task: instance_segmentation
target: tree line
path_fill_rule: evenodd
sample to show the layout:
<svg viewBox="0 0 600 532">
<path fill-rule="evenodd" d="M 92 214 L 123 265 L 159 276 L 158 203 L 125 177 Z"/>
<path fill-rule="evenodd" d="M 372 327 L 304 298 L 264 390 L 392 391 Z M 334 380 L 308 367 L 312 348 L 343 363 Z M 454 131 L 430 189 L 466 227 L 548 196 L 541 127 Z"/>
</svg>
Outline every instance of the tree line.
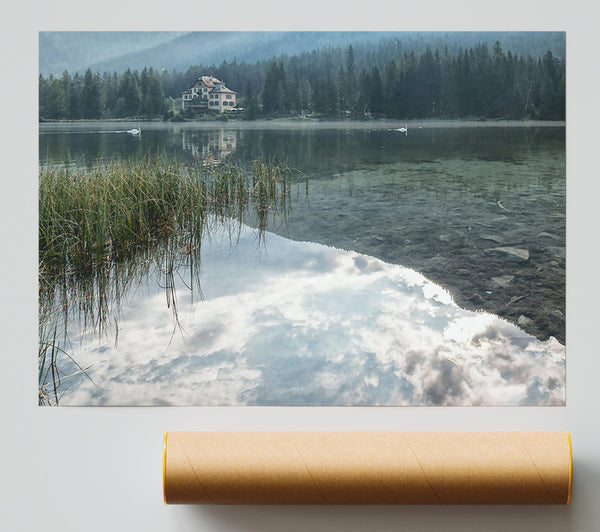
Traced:
<svg viewBox="0 0 600 532">
<path fill-rule="evenodd" d="M 129 69 L 121 74 L 104 72 L 103 76 L 88 69 L 82 77 L 77 73 L 72 77 L 67 70 L 60 77 L 54 78 L 51 74 L 47 79 L 40 75 L 39 82 L 39 116 L 44 119 L 89 119 L 138 117 L 147 118 L 163 117 L 167 110 L 168 102 L 165 97 L 160 76 L 151 68 L 144 68 L 141 73 Z"/>
<path fill-rule="evenodd" d="M 83 77 L 65 72 L 58 78 L 40 76 L 40 117 L 47 119 L 110 118 L 173 118 L 194 117 L 192 112 L 182 113 L 180 102 L 181 92 L 189 88 L 201 75 L 214 75 L 238 93 L 238 103 L 247 119 L 306 114 L 326 117 L 353 118 L 377 117 L 402 119 L 425 118 L 495 118 L 557 120 L 565 120 L 565 61 L 554 57 L 551 51 L 536 59 L 503 51 L 497 41 L 490 51 L 485 43 L 451 53 L 446 49 L 427 49 L 420 54 L 406 50 L 402 52 L 384 47 L 375 50 L 366 47 L 328 48 L 292 56 L 284 55 L 252 64 L 234 61 L 216 66 L 192 66 L 185 72 L 145 69 L 140 73 L 129 69 L 121 74 L 86 72 Z"/>
</svg>

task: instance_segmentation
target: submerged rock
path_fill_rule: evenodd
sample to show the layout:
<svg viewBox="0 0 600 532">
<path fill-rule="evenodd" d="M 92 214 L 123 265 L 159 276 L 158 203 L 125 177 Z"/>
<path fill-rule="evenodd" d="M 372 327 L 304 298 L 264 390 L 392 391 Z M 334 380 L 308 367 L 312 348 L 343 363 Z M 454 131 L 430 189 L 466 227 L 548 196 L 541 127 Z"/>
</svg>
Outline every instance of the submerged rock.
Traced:
<svg viewBox="0 0 600 532">
<path fill-rule="evenodd" d="M 559 236 L 546 232 L 540 232 L 537 236 L 537 238 L 545 238 L 555 240 L 559 240 L 560 238 Z"/>
<path fill-rule="evenodd" d="M 522 261 L 529 261 L 529 250 L 521 248 L 505 247 L 497 247 L 495 248 L 489 248 L 485 250 L 486 253 L 490 253 L 500 255 L 511 260 Z"/>
<path fill-rule="evenodd" d="M 502 237 L 495 235 L 485 234 L 481 234 L 480 237 L 482 239 L 492 241 L 501 244 L 505 241 Z"/>
<path fill-rule="evenodd" d="M 477 306 L 478 305 L 480 305 L 484 303 L 484 299 L 478 294 L 476 293 L 467 298 L 468 301 Z"/>
<path fill-rule="evenodd" d="M 523 328 L 530 326 L 533 324 L 533 320 L 530 318 L 524 315 L 520 315 L 517 322 L 518 325 Z"/>
<path fill-rule="evenodd" d="M 505 275 L 503 276 L 493 277 L 491 278 L 492 282 L 499 286 L 504 287 L 508 286 L 514 279 L 514 275 Z"/>
<path fill-rule="evenodd" d="M 566 257 L 566 249 L 565 247 L 553 246 L 549 246 L 545 248 L 546 253 L 547 252 L 552 256 L 558 259 L 565 259 Z"/>
</svg>

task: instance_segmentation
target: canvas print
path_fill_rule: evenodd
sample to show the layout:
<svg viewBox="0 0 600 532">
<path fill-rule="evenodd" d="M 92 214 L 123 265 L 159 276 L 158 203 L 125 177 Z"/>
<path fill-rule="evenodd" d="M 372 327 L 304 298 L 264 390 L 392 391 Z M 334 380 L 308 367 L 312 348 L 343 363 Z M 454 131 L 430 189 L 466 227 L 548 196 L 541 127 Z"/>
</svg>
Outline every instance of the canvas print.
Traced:
<svg viewBox="0 0 600 532">
<path fill-rule="evenodd" d="M 565 405 L 565 275 L 566 183 L 565 136 L 566 34 L 559 32 L 39 32 L 39 310 L 38 394 L 40 405 L 392 405 Z"/>
</svg>

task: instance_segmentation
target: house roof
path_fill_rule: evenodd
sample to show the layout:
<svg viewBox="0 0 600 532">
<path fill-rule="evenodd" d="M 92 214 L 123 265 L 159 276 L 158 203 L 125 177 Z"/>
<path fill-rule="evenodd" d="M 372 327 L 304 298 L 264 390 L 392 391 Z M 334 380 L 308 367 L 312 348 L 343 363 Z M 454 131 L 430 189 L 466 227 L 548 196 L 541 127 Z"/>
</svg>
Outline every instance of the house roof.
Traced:
<svg viewBox="0 0 600 532">
<path fill-rule="evenodd" d="M 193 87 L 204 86 L 208 88 L 216 88 L 214 87 L 223 83 L 218 79 L 212 76 L 200 76 L 196 81 L 193 86 Z"/>
<path fill-rule="evenodd" d="M 214 93 L 222 93 L 237 94 L 236 92 L 231 90 L 225 86 L 225 84 L 214 76 L 200 76 L 196 81 L 192 87 L 193 88 L 205 87 L 209 89 L 208 93 L 209 92 Z M 191 88 L 186 91 L 183 91 L 182 94 L 186 94 L 191 92 Z"/>
<path fill-rule="evenodd" d="M 214 89 L 209 92 L 216 93 L 224 93 L 237 94 L 236 92 L 231 90 L 224 86 L 220 86 L 222 87 L 219 89 Z"/>
<path fill-rule="evenodd" d="M 206 86 L 210 88 L 214 88 L 216 83 L 217 84 L 221 84 L 221 81 L 214 77 L 210 76 L 202 76 L 202 77 L 198 79 L 201 80 Z"/>
</svg>

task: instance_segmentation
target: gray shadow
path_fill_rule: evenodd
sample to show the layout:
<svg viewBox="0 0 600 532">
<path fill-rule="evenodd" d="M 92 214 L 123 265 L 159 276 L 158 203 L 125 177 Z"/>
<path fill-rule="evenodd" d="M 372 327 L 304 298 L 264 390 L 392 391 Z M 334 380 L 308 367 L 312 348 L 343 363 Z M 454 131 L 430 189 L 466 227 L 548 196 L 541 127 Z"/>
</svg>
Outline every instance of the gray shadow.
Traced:
<svg viewBox="0 0 600 532">
<path fill-rule="evenodd" d="M 185 519 L 198 522 L 198 528 L 223 531 L 238 530 L 253 532 L 281 531 L 292 532 L 341 531 L 348 532 L 374 530 L 379 532 L 405 530 L 424 532 L 431 531 L 457 532 L 467 530 L 475 530 L 489 532 L 513 532 L 537 530 L 562 532 L 576 530 L 574 520 L 577 511 L 574 506 L 424 506 L 287 506 L 236 506 L 222 507 L 202 506 L 181 508 Z M 594 530 L 591 528 L 577 528 L 577 530 Z"/>
</svg>

